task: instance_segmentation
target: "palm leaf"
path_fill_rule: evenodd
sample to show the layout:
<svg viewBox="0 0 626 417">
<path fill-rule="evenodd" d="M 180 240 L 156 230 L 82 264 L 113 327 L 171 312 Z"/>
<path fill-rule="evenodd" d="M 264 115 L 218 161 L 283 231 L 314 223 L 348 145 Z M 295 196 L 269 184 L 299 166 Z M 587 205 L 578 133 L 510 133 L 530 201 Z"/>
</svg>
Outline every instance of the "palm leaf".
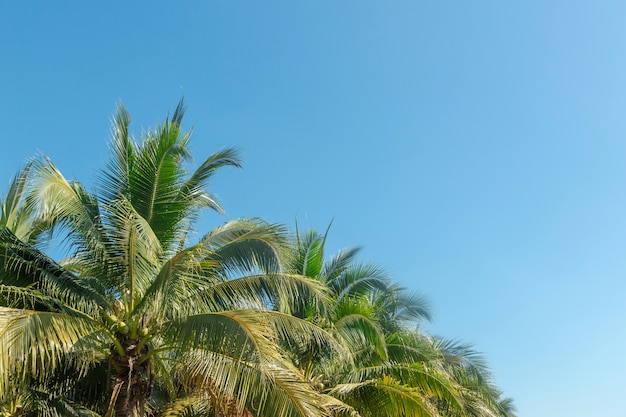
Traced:
<svg viewBox="0 0 626 417">
<path fill-rule="evenodd" d="M 306 234 L 298 237 L 294 259 L 292 261 L 292 269 L 302 275 L 319 279 L 323 268 L 324 262 L 323 254 L 326 235 L 321 235 L 317 232 L 312 230 Z"/>
<path fill-rule="evenodd" d="M 87 285 L 85 285 L 74 276 L 35 248 L 22 242 L 6 228 L 1 228 L 0 233 L 0 276 L 3 284 L 8 285 L 26 286 L 35 284 L 46 290 L 48 294 L 61 302 L 65 302 L 89 314 L 93 314 L 99 305 L 107 305 L 107 300 Z"/>
<path fill-rule="evenodd" d="M 407 364 L 399 364 L 387 362 L 380 365 L 362 367 L 358 367 L 343 375 L 342 384 L 354 384 L 360 381 L 374 380 L 378 381 L 387 377 L 392 378 L 401 384 L 418 389 L 423 396 L 436 400 L 441 400 L 445 402 L 451 410 L 457 411 L 462 410 L 464 402 L 460 386 L 452 379 L 450 375 L 439 370 L 430 368 L 421 363 Z"/>
<path fill-rule="evenodd" d="M 418 321 L 431 320 L 428 301 L 422 296 L 413 292 L 409 292 L 403 287 L 395 283 L 384 288 L 371 292 L 370 296 L 372 303 L 376 305 L 380 321 L 383 327 L 390 333 L 399 331 L 401 327 L 413 325 Z"/>
<path fill-rule="evenodd" d="M 130 304 L 128 311 L 132 311 L 135 305 L 151 285 L 154 276 L 158 270 L 162 253 L 160 242 L 150 226 L 135 210 L 128 200 L 122 199 L 112 202 L 114 211 L 106 216 L 107 227 L 111 246 L 108 250 L 111 262 L 117 268 L 113 272 L 123 278 L 121 290 L 128 290 L 130 298 L 126 301 Z"/>
<path fill-rule="evenodd" d="M 45 159 L 37 162 L 33 165 L 34 172 L 33 191 L 27 197 L 28 205 L 32 206 L 37 215 L 38 219 L 48 225 L 51 231 L 61 228 L 66 234 L 66 238 L 75 251 L 74 258 L 81 262 L 81 271 L 88 276 L 101 275 L 106 275 L 106 270 L 112 266 L 105 249 L 110 243 L 101 223 L 100 207 L 95 196 L 87 192 L 81 184 L 75 181 L 68 181 L 50 160 Z"/>
<path fill-rule="evenodd" d="M 124 106 L 120 104 L 117 109 L 112 121 L 110 149 L 111 157 L 107 164 L 107 170 L 101 172 L 99 180 L 100 184 L 100 195 L 104 202 L 116 200 L 122 197 L 131 198 L 130 191 L 130 175 L 133 170 L 137 145 L 130 137 L 129 128 L 131 120 L 129 113 Z"/>
<path fill-rule="evenodd" d="M 6 195 L 2 200 L 2 204 L 0 208 L 0 227 L 5 227 L 12 231 L 19 239 L 29 243 L 35 243 L 36 239 L 43 229 L 42 225 L 37 220 L 33 219 L 33 210 L 32 206 L 25 203 L 33 162 L 31 161 L 21 170 L 17 173 L 10 184 L 9 188 Z"/>
<path fill-rule="evenodd" d="M 344 310 L 333 323 L 339 335 L 347 342 L 353 352 L 361 354 L 362 353 L 375 352 L 379 358 L 383 360 L 387 358 L 387 353 L 385 339 L 384 335 L 377 324 L 366 316 L 362 314 L 357 310 Z"/>
<path fill-rule="evenodd" d="M 308 300 L 319 312 L 329 307 L 329 301 L 327 288 L 317 281 L 300 275 L 273 273 L 271 274 L 256 274 L 228 280 L 216 281 L 207 286 L 200 286 L 197 292 L 191 295 L 190 299 L 200 299 L 212 311 L 228 309 L 251 308 L 274 308 L 288 312 L 292 311 L 299 306 L 301 300 Z"/>
<path fill-rule="evenodd" d="M 317 347 L 316 352 L 324 352 L 329 356 L 335 356 L 341 358 L 347 358 L 351 353 L 347 347 L 338 342 L 330 332 L 317 326 L 311 322 L 286 314 L 272 311 L 266 312 L 259 312 L 259 314 L 265 316 L 266 320 L 272 323 L 279 338 L 284 341 L 292 347 L 297 347 L 309 349 L 313 346 Z"/>
<path fill-rule="evenodd" d="M 61 313 L 32 311 L 0 307 L 0 351 L 8 353 L 0 357 L 0 384 L 0 393 L 8 389 L 9 385 L 8 377 L 16 373 L 23 375 L 29 374 L 41 380 L 45 379 L 49 375 L 62 363 L 72 363 L 83 366 L 85 370 L 90 360 L 84 349 L 80 358 L 73 358 L 77 362 L 72 362 L 72 353 L 81 348 L 79 343 L 86 338 L 105 337 L 98 324 L 83 315 L 69 315 L 67 311 Z M 97 359 L 94 352 L 91 360 Z"/>
<path fill-rule="evenodd" d="M 329 286 L 337 295 L 337 300 L 340 301 L 343 297 L 362 296 L 370 293 L 374 290 L 385 290 L 389 284 L 389 275 L 381 268 L 375 265 L 369 264 L 355 264 L 331 281 L 327 282 Z"/>
<path fill-rule="evenodd" d="M 281 354 L 273 341 L 275 337 L 275 328 L 256 311 L 235 311 L 192 316 L 172 326 L 170 336 L 184 347 L 183 354 L 178 360 L 183 361 L 187 380 L 197 383 L 199 379 L 204 386 L 210 386 L 226 398 L 236 398 L 241 406 L 253 411 L 257 416 L 313 416 L 322 415 L 318 394 L 309 387 Z"/>
<path fill-rule="evenodd" d="M 286 232 L 284 226 L 270 224 L 259 219 L 236 219 L 214 229 L 203 237 L 201 242 L 211 254 L 211 258 L 221 265 L 224 277 L 233 274 L 247 275 L 251 273 L 262 272 L 277 272 L 281 270 L 283 254 L 287 247 Z"/>
<path fill-rule="evenodd" d="M 178 197 L 182 201 L 189 201 L 201 206 L 209 208 L 223 213 L 223 209 L 215 197 L 206 190 L 206 185 L 208 181 L 218 169 L 227 166 L 234 166 L 241 169 L 241 165 L 238 151 L 232 148 L 228 148 L 214 153 L 207 158 L 182 185 Z"/>
<path fill-rule="evenodd" d="M 351 265 L 356 264 L 356 257 L 361 251 L 361 247 L 356 247 L 352 248 L 346 249 L 340 251 L 329 259 L 324 265 L 322 275 L 327 283 L 333 282 L 351 266 Z"/>
</svg>

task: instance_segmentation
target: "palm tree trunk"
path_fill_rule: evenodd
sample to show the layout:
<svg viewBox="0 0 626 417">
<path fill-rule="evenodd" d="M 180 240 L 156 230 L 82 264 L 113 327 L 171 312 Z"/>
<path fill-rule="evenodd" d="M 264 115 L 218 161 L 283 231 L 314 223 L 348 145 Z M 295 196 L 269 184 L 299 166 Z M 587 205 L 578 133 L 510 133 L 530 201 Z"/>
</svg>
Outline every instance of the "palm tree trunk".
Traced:
<svg viewBox="0 0 626 417">
<path fill-rule="evenodd" d="M 141 360 L 147 352 L 147 348 L 145 345 L 140 351 L 136 351 L 138 340 L 129 340 L 125 339 L 120 341 L 125 350 L 125 355 L 121 356 L 116 351 L 112 352 L 112 356 L 111 360 L 115 375 L 115 384 L 111 399 L 109 411 L 115 411 L 115 417 L 142 417 L 146 414 L 145 409 L 146 403 L 150 396 L 152 388 L 149 361 L 142 362 Z"/>
</svg>

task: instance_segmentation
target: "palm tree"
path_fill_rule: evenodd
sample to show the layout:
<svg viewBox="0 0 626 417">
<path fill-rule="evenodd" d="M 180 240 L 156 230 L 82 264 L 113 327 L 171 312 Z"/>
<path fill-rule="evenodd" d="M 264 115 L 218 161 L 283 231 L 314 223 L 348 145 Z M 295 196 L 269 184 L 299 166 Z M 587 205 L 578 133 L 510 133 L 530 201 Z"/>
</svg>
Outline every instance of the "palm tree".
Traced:
<svg viewBox="0 0 626 417">
<path fill-rule="evenodd" d="M 324 254 L 328 230 L 323 235 L 313 230 L 302 234 L 298 233 L 290 264 L 292 272 L 308 276 L 325 284 L 331 291 L 331 304 L 322 314 L 314 312 L 303 302 L 293 313 L 306 318 L 329 330 L 350 353 L 347 357 L 334 357 L 328 352 L 320 352 L 311 348 L 293 352 L 295 364 L 300 367 L 304 375 L 326 396 L 329 406 L 336 415 L 368 416 L 373 415 L 433 415 L 425 394 L 445 394 L 443 389 L 431 382 L 427 387 L 423 378 L 420 382 L 424 391 L 408 388 L 392 378 L 392 372 L 398 367 L 390 361 L 385 331 L 400 325 L 404 319 L 424 319 L 429 317 L 423 301 L 416 297 L 407 296 L 403 289 L 392 283 L 389 277 L 379 266 L 358 262 L 359 248 L 346 249 L 326 261 Z M 399 306 L 401 301 L 411 301 L 403 307 Z M 422 372 L 423 376 L 434 377 L 426 372 Z"/>
<path fill-rule="evenodd" d="M 415 416 L 420 417 L 453 416 L 509 417 L 513 416 L 509 401 L 500 399 L 500 394 L 490 380 L 488 371 L 478 355 L 467 346 L 444 341 L 425 335 L 414 325 L 430 318 L 425 300 L 394 283 L 380 267 L 358 261 L 359 248 L 343 250 L 329 260 L 323 259 L 328 230 L 323 234 L 312 231 L 297 235 L 290 264 L 293 272 L 308 276 L 326 284 L 331 292 L 331 304 L 322 314 L 311 310 L 304 301 L 293 313 L 304 317 L 328 329 L 352 354 L 348 357 L 339 357 L 310 348 L 299 351 L 292 350 L 294 361 L 303 373 L 326 398 L 327 404 L 334 414 L 356 417 L 383 416 Z"/>
<path fill-rule="evenodd" d="M 182 100 L 171 118 L 136 142 L 129 134 L 130 117 L 123 107 L 118 108 L 113 124 L 110 161 L 99 179 L 97 193 L 89 193 L 80 182 L 66 180 L 50 160 L 35 160 L 18 180 L 20 193 L 5 199 L 0 230 L 1 298 L 0 325 L 0 399 L 9 397 L 16 386 L 48 388 L 50 396 L 106 416 L 141 416 L 167 409 L 172 416 L 177 406 L 194 397 L 215 415 L 251 413 L 257 416 L 316 416 L 324 413 L 319 394 L 308 386 L 277 343 L 279 333 L 296 335 L 305 344 L 325 337 L 308 322 L 274 311 L 277 305 L 295 308 L 290 300 L 323 298 L 323 286 L 305 278 L 281 273 L 282 254 L 287 245 L 285 228 L 255 219 L 235 219 L 201 236 L 194 244 L 189 241 L 202 208 L 222 211 L 219 202 L 207 190 L 208 181 L 218 168 L 241 165 L 236 150 L 226 149 L 212 154 L 189 175 L 184 168 L 191 159 L 188 147 L 190 135 L 181 130 L 184 108 Z M 57 262 L 40 250 L 33 240 L 46 229 L 70 248 L 69 257 Z M 21 222 L 9 221 L 18 216 Z"/>
<path fill-rule="evenodd" d="M 430 352 L 431 358 L 430 363 L 443 369 L 451 376 L 459 387 L 462 399 L 462 407 L 459 415 L 466 416 L 505 417 L 515 417 L 515 408 L 511 399 L 503 397 L 502 393 L 496 386 L 492 378 L 491 373 L 484 359 L 470 344 L 433 337 L 422 337 L 424 350 Z M 445 401 L 437 403 L 442 414 L 449 414 L 453 411 Z"/>
</svg>

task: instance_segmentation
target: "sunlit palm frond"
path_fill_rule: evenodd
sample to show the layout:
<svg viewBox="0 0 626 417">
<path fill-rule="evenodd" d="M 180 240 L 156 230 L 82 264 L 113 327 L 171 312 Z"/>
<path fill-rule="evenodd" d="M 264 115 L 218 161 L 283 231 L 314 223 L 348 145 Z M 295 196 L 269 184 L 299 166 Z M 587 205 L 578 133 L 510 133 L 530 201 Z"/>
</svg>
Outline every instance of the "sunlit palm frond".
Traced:
<svg viewBox="0 0 626 417">
<path fill-rule="evenodd" d="M 194 394 L 173 400 L 166 404 L 161 411 L 159 415 L 162 417 L 203 417 L 209 415 L 209 412 L 215 408 L 209 396 L 199 392 Z"/>
<path fill-rule="evenodd" d="M 274 330 L 270 323 L 260 318 L 256 310 L 238 310 L 192 315 L 182 318 L 171 323 L 166 329 L 170 343 L 186 348 L 193 349 L 197 348 L 214 351 L 218 353 L 251 361 L 258 361 L 262 358 L 270 358 L 275 353 L 276 346 L 271 342 L 274 336 Z"/>
<path fill-rule="evenodd" d="M 142 314 L 147 311 L 152 311 L 163 317 L 173 318 L 182 313 L 176 313 L 184 302 L 189 302 L 192 297 L 197 298 L 197 293 L 206 287 L 210 287 L 212 283 L 207 283 L 206 277 L 212 275 L 212 271 L 216 268 L 216 264 L 204 259 L 205 251 L 202 245 L 198 244 L 182 250 L 162 264 L 147 288 L 138 301 L 132 314 Z"/>
<path fill-rule="evenodd" d="M 341 250 L 333 256 L 325 263 L 322 271 L 322 275 L 327 283 L 333 282 L 352 265 L 357 263 L 357 257 L 361 250 L 360 246 Z"/>
<path fill-rule="evenodd" d="M 82 276 L 106 276 L 106 270 L 112 267 L 105 248 L 110 245 L 101 221 L 100 207 L 96 197 L 85 190 L 81 184 L 75 181 L 68 181 L 61 173 L 52 162 L 47 159 L 43 159 L 35 162 L 33 166 L 34 175 L 32 190 L 27 197 L 27 202 L 36 213 L 36 218 L 46 225 L 51 233 L 60 229 L 73 251 L 72 257 L 80 262 L 81 268 L 75 270 Z"/>
<path fill-rule="evenodd" d="M 373 310 L 366 300 L 355 298 L 350 298 L 336 304 L 332 312 L 334 327 L 339 335 L 347 342 L 353 352 L 364 353 L 375 353 L 382 360 L 387 359 L 386 341 L 383 333 L 378 325 L 374 320 L 373 314 Z"/>
<path fill-rule="evenodd" d="M 206 207 L 220 212 L 224 212 L 216 197 L 207 191 L 206 186 L 208 181 L 218 169 L 227 166 L 241 167 L 239 152 L 233 148 L 228 148 L 214 153 L 207 158 L 192 174 L 182 185 L 178 197 L 182 201 L 187 201 L 192 202 L 201 207 Z"/>
<path fill-rule="evenodd" d="M 34 162 L 33 168 L 34 172 L 32 190 L 28 195 L 28 204 L 33 206 L 37 212 L 37 216 L 50 224 L 60 224 L 72 231 L 69 237 L 73 239 L 73 243 L 84 248 L 89 245 L 102 244 L 102 231 L 99 222 L 99 210 L 96 198 L 85 190 L 83 186 L 77 181 L 68 181 L 48 158 Z"/>
<path fill-rule="evenodd" d="M 120 104 L 117 109 L 112 121 L 111 132 L 111 139 L 109 146 L 111 157 L 107 164 L 107 170 L 101 172 L 99 180 L 99 194 L 105 204 L 110 201 L 116 200 L 122 197 L 130 199 L 130 173 L 132 172 L 137 150 L 137 145 L 130 135 L 129 128 L 131 121 L 130 115 L 124 106 Z"/>
<path fill-rule="evenodd" d="M 307 233 L 303 234 L 297 236 L 297 241 L 294 253 L 292 257 L 290 268 L 296 273 L 314 278 L 319 279 L 324 266 L 324 248 L 326 236 L 319 234 L 317 231 L 311 230 Z"/>
<path fill-rule="evenodd" d="M 323 402 L 325 408 L 329 411 L 330 415 L 337 417 L 363 417 L 355 408 L 333 396 L 328 394 L 322 394 Z"/>
<path fill-rule="evenodd" d="M 338 385 L 330 393 L 358 409 L 363 417 L 384 415 L 389 416 L 424 417 L 437 417 L 438 415 L 435 409 L 429 402 L 426 396 L 417 388 L 402 384 L 390 377 L 385 376 L 381 379 L 373 380 L 366 380 L 356 383 Z"/>
<path fill-rule="evenodd" d="M 301 300 L 309 300 L 311 305 L 319 312 L 329 308 L 329 301 L 327 288 L 318 281 L 299 275 L 275 273 L 268 274 L 256 274 L 228 280 L 217 281 L 207 286 L 200 286 L 196 292 L 189 299 L 200 299 L 212 311 L 224 309 L 258 308 L 262 309 L 273 308 L 283 311 L 291 311 L 299 305 Z"/>
<path fill-rule="evenodd" d="M 21 241 L 9 230 L 4 228 L 0 230 L 0 274 L 3 284 L 22 286 L 37 285 L 40 289 L 45 290 L 47 294 L 62 302 L 66 302 L 78 309 L 90 314 L 94 312 L 98 305 L 105 305 L 106 301 L 101 295 L 82 282 L 51 259 L 32 246 Z"/>
<path fill-rule="evenodd" d="M 300 349 L 306 350 L 315 347 L 315 351 L 319 356 L 316 360 L 323 360 L 329 358 L 333 358 L 345 361 L 352 353 L 347 346 L 338 341 L 329 330 L 323 329 L 308 321 L 286 314 L 272 311 L 258 313 L 265 316 L 267 320 L 273 324 L 279 339 L 288 344 L 291 349 L 299 350 Z"/>
<path fill-rule="evenodd" d="M 437 350 L 433 348 L 432 340 L 416 331 L 411 332 L 397 332 L 387 336 L 386 343 L 390 361 L 397 363 L 405 363 L 426 362 L 430 363 L 438 361 L 441 356 Z"/>
<path fill-rule="evenodd" d="M 203 385 L 210 386 L 227 398 L 235 398 L 241 406 L 254 411 L 255 416 L 317 416 L 323 413 L 317 393 L 311 389 L 280 352 L 275 342 L 276 332 L 270 321 L 256 311 L 237 311 L 191 316 L 171 328 L 172 335 L 178 343 L 185 347 L 182 356 L 177 359 L 186 365 L 183 367 L 188 383 L 201 381 Z"/>
<path fill-rule="evenodd" d="M 225 277 L 234 274 L 247 275 L 259 272 L 277 272 L 281 270 L 284 257 L 283 253 L 287 247 L 286 231 L 283 225 L 270 224 L 262 220 L 254 219 L 236 219 L 214 229 L 203 237 L 201 242 L 211 253 L 210 257 L 219 262 Z"/>
<path fill-rule="evenodd" d="M 111 203 L 115 210 L 106 216 L 106 225 L 109 232 L 109 238 L 111 242 L 111 246 L 108 250 L 111 261 L 116 267 L 115 273 L 123 279 L 123 288 L 129 292 L 131 310 L 149 287 L 160 265 L 162 250 L 159 240 L 148 223 L 135 210 L 128 200 L 121 199 Z"/>
<path fill-rule="evenodd" d="M 425 395 L 438 400 L 443 400 L 447 402 L 450 408 L 457 411 L 462 409 L 463 405 L 463 400 L 459 386 L 451 375 L 436 368 L 432 368 L 425 364 L 420 362 L 411 364 L 389 364 L 385 369 L 385 374 L 389 375 L 406 385 L 419 388 Z"/>
<path fill-rule="evenodd" d="M 81 345 L 83 339 L 100 335 L 93 340 L 106 336 L 102 334 L 100 326 L 89 318 L 76 312 L 72 316 L 66 311 L 62 313 L 33 311 L 0 307 L 0 351 L 5 352 L 0 359 L 0 386 L 0 392 L 4 392 L 8 387 L 9 382 L 7 378 L 14 374 L 30 375 L 34 378 L 43 380 L 63 363 L 72 363 L 86 368 L 90 362 L 97 359 L 95 351 L 89 356 Z M 81 348 L 82 354 L 78 357 L 73 357 L 72 353 Z"/>
<path fill-rule="evenodd" d="M 5 227 L 12 231 L 19 239 L 30 244 L 35 244 L 39 235 L 44 229 L 42 222 L 37 219 L 33 218 L 33 206 L 26 203 L 26 197 L 28 193 L 31 176 L 33 161 L 31 161 L 21 170 L 16 174 L 11 182 L 6 194 L 1 201 L 0 212 L 0 227 Z"/>
<path fill-rule="evenodd" d="M 239 410 L 247 409 L 251 411 L 252 415 L 259 417 L 309 417 L 325 415 L 320 396 L 296 371 L 287 367 L 270 363 L 252 362 L 210 352 L 197 350 L 188 354 L 185 358 L 185 362 L 191 371 L 187 372 L 187 376 L 191 377 L 196 385 L 196 389 L 210 389 L 222 398 L 233 399 Z"/>
<path fill-rule="evenodd" d="M 390 277 L 383 269 L 376 265 L 370 264 L 353 264 L 341 274 L 336 277 L 331 281 L 326 283 L 337 295 L 337 299 L 340 300 L 345 297 L 354 296 L 362 296 L 368 294 L 374 290 L 385 290 L 389 284 Z"/>
<path fill-rule="evenodd" d="M 418 389 L 423 396 L 438 401 L 445 401 L 449 409 L 458 412 L 462 409 L 464 402 L 462 391 L 462 387 L 453 380 L 450 375 L 437 369 L 431 368 L 421 363 L 408 364 L 387 362 L 379 365 L 369 366 L 359 366 L 343 374 L 340 380 L 338 386 L 349 384 L 357 384 L 361 381 L 380 381 L 385 378 L 392 378 L 401 384 Z"/>
</svg>

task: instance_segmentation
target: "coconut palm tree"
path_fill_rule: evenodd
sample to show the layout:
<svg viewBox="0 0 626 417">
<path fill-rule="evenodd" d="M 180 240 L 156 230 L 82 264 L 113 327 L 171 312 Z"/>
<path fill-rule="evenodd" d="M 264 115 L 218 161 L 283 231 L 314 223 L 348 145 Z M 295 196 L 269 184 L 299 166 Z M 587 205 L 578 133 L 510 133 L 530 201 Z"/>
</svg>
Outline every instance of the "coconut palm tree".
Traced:
<svg viewBox="0 0 626 417">
<path fill-rule="evenodd" d="M 293 272 L 305 275 L 324 283 L 331 291 L 331 304 L 322 314 L 313 311 L 303 302 L 293 313 L 309 319 L 328 329 L 352 354 L 348 357 L 338 357 L 309 348 L 301 351 L 292 351 L 295 363 L 320 392 L 326 395 L 328 405 L 334 414 L 356 417 L 383 416 L 414 416 L 418 417 L 457 416 L 509 417 L 513 415 L 507 401 L 502 401 L 499 393 L 491 382 L 488 371 L 478 355 L 467 346 L 444 341 L 425 335 L 415 324 L 431 318 L 425 300 L 394 283 L 380 267 L 358 261 L 359 248 L 343 250 L 326 262 L 323 256 L 328 230 L 323 235 L 313 230 L 297 235 L 290 264 Z"/>
<path fill-rule="evenodd" d="M 421 384 L 419 390 L 393 378 L 392 371 L 397 370 L 397 364 L 390 361 L 386 337 L 386 327 L 399 326 L 403 318 L 420 319 L 429 318 L 425 305 L 417 298 L 407 297 L 401 288 L 392 284 L 388 275 L 379 266 L 358 262 L 359 247 L 343 250 L 326 261 L 324 255 L 328 230 L 323 235 L 313 230 L 297 235 L 290 263 L 292 271 L 316 279 L 330 288 L 332 301 L 327 309 L 321 314 L 312 311 L 304 302 L 292 313 L 305 317 L 332 332 L 340 343 L 350 352 L 349 356 L 337 357 L 311 348 L 293 352 L 294 362 L 319 391 L 326 395 L 330 407 L 336 415 L 368 416 L 379 415 L 433 416 L 432 407 L 427 400 L 427 395 L 454 395 L 446 386 L 446 381 L 424 369 L 413 373 L 421 375 L 421 381 L 414 378 L 412 382 Z M 414 302 L 406 308 L 399 307 L 401 300 Z"/>
<path fill-rule="evenodd" d="M 206 190 L 209 178 L 221 167 L 241 165 L 236 150 L 226 149 L 212 154 L 190 174 L 184 169 L 191 160 L 188 145 L 190 133 L 181 131 L 184 108 L 182 100 L 171 118 L 136 142 L 129 133 L 130 115 L 120 106 L 113 120 L 110 161 L 99 179 L 97 193 L 89 193 L 80 182 L 67 180 L 49 159 L 35 160 L 17 180 L 19 192 L 5 199 L 0 230 L 1 304 L 0 313 L 0 399 L 8 398 L 16 387 L 46 388 L 52 397 L 105 416 L 141 416 L 167 409 L 170 414 L 187 398 L 200 398 L 212 415 L 315 416 L 325 413 L 318 393 L 307 384 L 277 343 L 278 333 L 298 335 L 298 340 L 311 344 L 326 336 L 309 323 L 276 311 L 275 307 L 296 308 L 290 300 L 323 298 L 323 286 L 311 280 L 281 273 L 282 254 L 286 247 L 285 228 L 255 219 L 236 219 L 218 227 L 190 243 L 201 209 L 222 210 L 216 198 Z M 33 241 L 45 230 L 69 248 L 69 256 L 57 262 L 43 252 Z"/>
</svg>

